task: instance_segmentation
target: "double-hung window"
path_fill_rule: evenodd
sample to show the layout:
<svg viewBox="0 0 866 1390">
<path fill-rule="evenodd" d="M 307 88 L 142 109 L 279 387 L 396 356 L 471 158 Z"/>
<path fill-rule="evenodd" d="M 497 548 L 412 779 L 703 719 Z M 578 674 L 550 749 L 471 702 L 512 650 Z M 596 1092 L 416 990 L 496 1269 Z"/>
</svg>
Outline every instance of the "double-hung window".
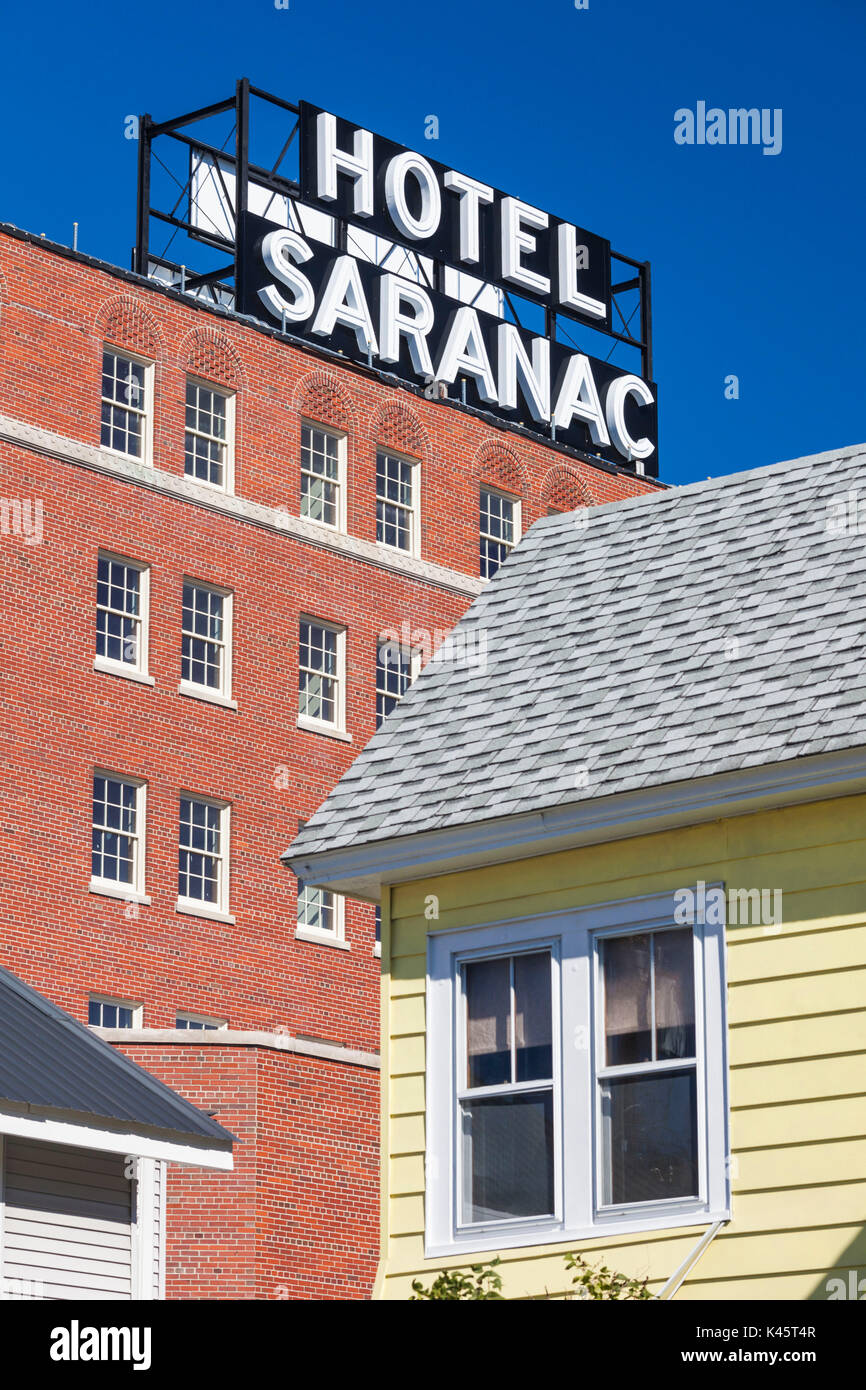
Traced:
<svg viewBox="0 0 866 1390">
<path fill-rule="evenodd" d="M 93 775 L 92 794 L 91 866 L 91 891 L 132 900 L 142 897 L 144 889 L 144 852 L 145 784 L 141 781 L 98 769 Z"/>
<path fill-rule="evenodd" d="M 345 530 L 346 497 L 345 470 L 346 440 L 344 435 L 312 424 L 303 423 L 301 429 L 301 516 L 338 530 Z"/>
<path fill-rule="evenodd" d="M 185 415 L 185 474 L 195 480 L 228 492 L 234 489 L 234 396 L 206 382 L 187 377 Z"/>
<path fill-rule="evenodd" d="M 297 923 L 296 936 L 300 939 L 316 940 L 331 944 L 344 944 L 344 926 L 345 906 L 343 897 L 331 891 L 311 886 L 298 879 L 297 906 Z"/>
<path fill-rule="evenodd" d="M 223 1020 L 187 1012 L 177 1012 L 175 1020 L 175 1027 L 180 1030 L 199 1031 L 226 1031 L 227 1023 Z"/>
<path fill-rule="evenodd" d="M 131 354 L 106 346 L 103 351 L 101 405 L 101 447 L 145 463 L 150 463 L 152 442 L 152 364 Z"/>
<path fill-rule="evenodd" d="M 492 577 L 510 553 L 520 536 L 520 500 L 489 488 L 480 488 L 480 574 L 483 579 Z"/>
<path fill-rule="evenodd" d="M 99 552 L 97 564 L 96 620 L 96 643 L 95 668 L 147 682 L 148 646 L 149 572 L 147 565 L 105 552 Z"/>
<path fill-rule="evenodd" d="M 298 726 L 312 731 L 345 734 L 345 629 L 314 619 L 301 616 L 299 627 L 299 681 Z"/>
<path fill-rule="evenodd" d="M 417 555 L 420 547 L 418 463 L 383 450 L 378 450 L 376 459 L 377 539 L 383 545 Z"/>
<path fill-rule="evenodd" d="M 226 590 L 191 579 L 185 579 L 183 584 L 182 605 L 181 692 L 227 704 L 231 703 L 231 663 L 232 595 Z"/>
<path fill-rule="evenodd" d="M 553 916 L 429 934 L 428 940 L 427 1131 L 426 1237 L 428 1255 L 522 1246 L 709 1223 L 729 1215 L 724 998 L 724 927 L 705 922 L 677 925 L 672 894 L 583 908 Z"/>
<path fill-rule="evenodd" d="M 183 793 L 180 799 L 179 853 L 178 858 L 178 910 L 202 916 L 222 918 L 227 916 L 229 903 L 229 825 L 230 809 L 228 804 L 206 797 Z"/>
</svg>

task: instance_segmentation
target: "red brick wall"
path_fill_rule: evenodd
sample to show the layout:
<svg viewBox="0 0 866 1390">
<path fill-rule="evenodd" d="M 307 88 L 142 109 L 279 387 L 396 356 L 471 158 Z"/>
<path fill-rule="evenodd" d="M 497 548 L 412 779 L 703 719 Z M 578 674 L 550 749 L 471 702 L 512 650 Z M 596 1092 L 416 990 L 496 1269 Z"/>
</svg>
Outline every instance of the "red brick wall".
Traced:
<svg viewBox="0 0 866 1390">
<path fill-rule="evenodd" d="M 369 1298 L 378 1256 L 377 1231 L 370 1214 L 376 1209 L 378 1186 L 378 1071 L 254 1047 L 125 1045 L 120 1050 L 202 1108 L 212 1112 L 236 1136 L 234 1173 L 221 1175 L 171 1164 L 167 1192 L 167 1297 L 242 1299 Z"/>
<path fill-rule="evenodd" d="M 378 992 L 372 908 L 347 904 L 346 951 L 295 939 L 295 882 L 278 857 L 375 730 L 375 641 L 382 628 L 448 629 L 468 605 L 465 596 L 10 443 L 0 443 L 0 497 L 43 499 L 45 539 L 37 546 L 11 535 L 0 537 L 0 740 L 4 777 L 0 851 L 4 896 L 0 961 L 82 1020 L 90 991 L 144 1002 L 144 1027 L 172 1027 L 177 1008 L 225 1018 L 234 1027 L 309 1034 L 370 1051 L 378 1043 Z M 593 467 L 457 409 L 382 382 L 363 369 L 329 363 L 242 324 L 9 234 L 0 234 L 0 413 L 97 447 L 102 342 L 142 353 L 155 361 L 154 465 L 183 476 L 184 384 L 188 370 L 237 391 L 236 494 L 298 515 L 300 417 L 338 425 L 348 432 L 348 535 L 375 541 L 375 456 L 377 443 L 397 448 L 422 460 L 422 558 L 478 575 L 478 484 L 481 477 L 521 494 L 525 527 L 549 508 L 600 502 L 653 487 L 642 479 Z M 253 1169 L 244 1148 L 233 1178 L 188 1175 L 172 1182 L 171 1288 L 184 1297 L 229 1284 L 244 1296 L 264 1296 L 282 1282 L 295 1294 L 323 1296 L 346 1286 L 341 1261 L 358 1252 L 357 1278 L 375 1242 L 376 1206 L 372 1185 L 375 1074 L 241 1051 L 193 1049 L 156 1058 L 184 1094 L 220 1096 L 256 1151 Z M 133 907 L 88 892 L 91 777 L 96 765 L 147 781 L 146 889 L 152 904 Z M 150 565 L 150 687 L 93 671 L 97 551 L 104 547 Z M 179 790 L 183 788 L 231 802 L 231 924 L 175 913 Z M 234 592 L 233 711 L 179 695 L 182 576 L 223 585 Z M 302 611 L 347 626 L 347 719 L 351 744 L 297 729 L 297 639 Z M 359 1133 L 356 1164 L 345 1147 Z M 232 1242 L 219 1237 L 231 1216 Z"/>
</svg>

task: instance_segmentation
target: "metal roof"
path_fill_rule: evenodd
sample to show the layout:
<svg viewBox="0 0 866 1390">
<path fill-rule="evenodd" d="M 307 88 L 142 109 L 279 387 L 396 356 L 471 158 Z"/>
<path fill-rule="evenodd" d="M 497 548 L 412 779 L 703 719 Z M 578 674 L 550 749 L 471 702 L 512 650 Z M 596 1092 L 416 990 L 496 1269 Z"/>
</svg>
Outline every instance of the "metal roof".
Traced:
<svg viewBox="0 0 866 1390">
<path fill-rule="evenodd" d="M 313 879 L 315 856 L 503 818 L 856 747 L 866 743 L 866 444 L 537 521 L 283 856 Z"/>
<path fill-rule="evenodd" d="M 81 1114 L 83 1124 L 98 1119 L 124 1122 L 132 1129 L 157 1129 L 183 1139 L 232 1141 L 232 1134 L 7 970 L 0 968 L 0 1101 Z"/>
</svg>

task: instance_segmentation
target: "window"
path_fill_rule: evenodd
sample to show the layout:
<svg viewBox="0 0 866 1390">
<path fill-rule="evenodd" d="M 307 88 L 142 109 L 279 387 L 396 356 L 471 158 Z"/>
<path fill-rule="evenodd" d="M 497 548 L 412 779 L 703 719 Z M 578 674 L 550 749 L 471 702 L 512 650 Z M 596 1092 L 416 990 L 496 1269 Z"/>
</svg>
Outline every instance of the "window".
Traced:
<svg viewBox="0 0 866 1390">
<path fill-rule="evenodd" d="M 420 669 L 421 659 L 421 650 L 410 651 L 391 639 L 377 644 L 376 661 L 376 728 L 390 714 L 406 691 Z"/>
<path fill-rule="evenodd" d="M 228 889 L 229 805 L 208 798 L 182 794 L 180 800 L 180 821 L 178 879 L 178 910 L 210 917 L 225 917 L 228 913 Z"/>
<path fill-rule="evenodd" d="M 724 927 L 701 923 L 684 927 L 674 924 L 672 894 L 579 909 L 567 914 L 429 935 L 427 1060 L 428 1172 L 435 1175 L 426 1193 L 427 1254 L 519 1246 L 710 1223 L 729 1214 L 724 998 Z"/>
<path fill-rule="evenodd" d="M 345 630 L 313 619 L 301 617 L 299 628 L 299 689 L 298 722 L 300 726 L 319 731 L 345 731 Z"/>
<path fill-rule="evenodd" d="M 135 1028 L 141 1026 L 142 1006 L 101 995 L 90 994 L 88 1005 L 88 1023 L 93 1026 L 108 1028 Z"/>
<path fill-rule="evenodd" d="M 520 503 L 518 499 L 488 488 L 482 488 L 480 494 L 480 573 L 482 578 L 490 578 L 502 564 L 519 538 L 520 524 Z"/>
<path fill-rule="evenodd" d="M 305 884 L 302 880 L 298 880 L 296 937 L 328 942 L 330 944 L 344 944 L 344 900 L 341 895 Z"/>
<path fill-rule="evenodd" d="M 381 957 L 381 906 L 377 905 L 375 908 L 375 939 L 373 952 L 376 957 Z"/>
<path fill-rule="evenodd" d="M 346 442 L 344 436 L 311 424 L 303 423 L 301 430 L 301 516 L 340 530 L 345 530 L 345 458 Z"/>
<path fill-rule="evenodd" d="M 418 464 L 385 451 L 378 450 L 376 464 L 377 488 L 377 541 L 390 547 L 416 554 L 419 550 L 419 524 L 417 490 Z"/>
<path fill-rule="evenodd" d="M 227 591 L 194 580 L 184 579 L 182 598 L 182 623 L 181 692 L 210 698 L 219 697 L 222 702 L 231 704 L 231 666 L 232 595 Z"/>
<path fill-rule="evenodd" d="M 111 451 L 145 462 L 150 462 L 151 431 L 152 364 L 126 353 L 107 347 L 103 350 L 101 416 L 101 445 Z"/>
<path fill-rule="evenodd" d="M 182 1030 L 201 1031 L 224 1031 L 227 1027 L 227 1023 L 223 1020 L 219 1020 L 209 1017 L 186 1012 L 178 1012 L 176 1016 L 175 1027 Z"/>
<path fill-rule="evenodd" d="M 232 491 L 234 483 L 234 396 L 195 378 L 187 378 L 186 388 L 185 475 L 225 491 Z"/>
<path fill-rule="evenodd" d="M 96 771 L 93 777 L 92 843 L 91 889 L 127 899 L 134 899 L 143 895 L 145 787 L 144 783 L 108 772 Z"/>
<path fill-rule="evenodd" d="M 149 568 L 138 562 L 100 551 L 97 564 L 96 625 L 96 653 L 94 664 L 96 669 L 147 679 L 148 651 Z"/>
</svg>

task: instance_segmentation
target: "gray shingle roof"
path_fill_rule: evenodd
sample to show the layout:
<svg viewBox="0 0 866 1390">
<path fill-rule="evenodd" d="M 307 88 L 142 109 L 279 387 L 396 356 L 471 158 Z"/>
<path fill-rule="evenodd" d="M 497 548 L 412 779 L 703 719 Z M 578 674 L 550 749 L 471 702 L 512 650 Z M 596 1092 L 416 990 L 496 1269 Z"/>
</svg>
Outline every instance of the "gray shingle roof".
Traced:
<svg viewBox="0 0 866 1390">
<path fill-rule="evenodd" d="M 0 968 L 0 1101 L 81 1113 L 83 1123 L 93 1117 L 124 1122 L 134 1131 L 155 1129 L 170 1132 L 173 1139 L 206 1139 L 227 1142 L 233 1137 L 227 1130 L 5 969 Z"/>
<path fill-rule="evenodd" d="M 537 522 L 460 622 L 437 660 L 432 661 L 292 844 L 290 858 L 578 802 L 866 743 L 866 534 L 833 528 L 836 510 L 857 493 L 866 531 L 866 444 Z"/>
</svg>

